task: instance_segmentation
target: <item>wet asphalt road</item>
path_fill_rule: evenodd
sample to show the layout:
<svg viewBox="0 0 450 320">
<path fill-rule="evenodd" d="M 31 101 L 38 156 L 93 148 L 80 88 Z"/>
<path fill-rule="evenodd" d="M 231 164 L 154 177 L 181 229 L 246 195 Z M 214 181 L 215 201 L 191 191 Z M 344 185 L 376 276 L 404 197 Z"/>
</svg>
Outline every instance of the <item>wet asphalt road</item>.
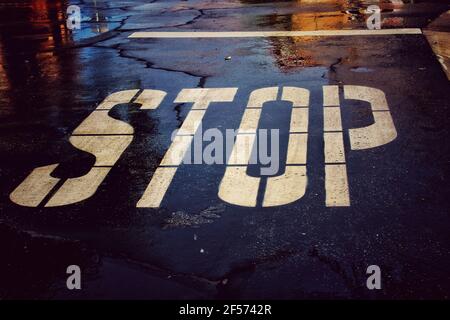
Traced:
<svg viewBox="0 0 450 320">
<path fill-rule="evenodd" d="M 292 1 L 276 2 L 254 1 L 119 1 L 36 1 L 0 5 L 0 298 L 143 298 L 147 299 L 216 298 L 267 298 L 274 299 L 349 298 L 362 299 L 449 298 L 450 286 L 449 189 L 450 159 L 449 82 L 424 35 L 292 37 L 201 39 L 128 39 L 133 31 L 257 31 L 365 29 L 365 17 L 361 10 L 374 1 Z M 135 207 L 171 143 L 171 133 L 183 124 L 191 105 L 173 102 L 181 89 L 238 87 L 233 103 L 212 103 L 203 120 L 203 128 L 238 129 L 250 93 L 257 88 L 296 86 L 311 90 L 307 163 L 308 183 L 305 196 L 294 203 L 271 208 L 235 206 L 219 199 L 218 190 L 226 165 L 181 165 L 159 209 Z M 82 202 L 60 207 L 24 207 L 10 201 L 10 193 L 37 167 L 60 163 L 53 176 L 63 179 L 84 176 L 96 161 L 92 155 L 74 148 L 68 140 L 74 130 L 110 93 L 132 89 L 159 89 L 168 93 L 157 110 L 140 110 L 138 103 L 119 104 L 110 111 L 110 116 L 130 124 L 134 129 L 133 141 L 93 196 Z M 326 207 L 324 186 L 323 87 L 327 85 L 376 87 L 385 93 L 398 138 L 388 144 L 365 150 L 351 150 L 348 129 L 369 126 L 374 121 L 368 103 L 340 99 L 350 198 L 349 207 Z M 447 1 L 417 1 L 413 4 L 383 4 L 383 28 L 423 28 L 449 8 Z M 285 161 L 289 130 L 289 103 L 272 101 L 264 106 L 259 127 L 280 129 L 281 160 Z M 80 4 L 83 29 L 72 32 L 64 27 L 64 11 L 69 4 Z M 83 290 L 69 291 L 65 286 L 67 265 L 78 264 L 83 271 Z M 382 269 L 382 290 L 366 289 L 366 267 L 375 264 Z"/>
</svg>

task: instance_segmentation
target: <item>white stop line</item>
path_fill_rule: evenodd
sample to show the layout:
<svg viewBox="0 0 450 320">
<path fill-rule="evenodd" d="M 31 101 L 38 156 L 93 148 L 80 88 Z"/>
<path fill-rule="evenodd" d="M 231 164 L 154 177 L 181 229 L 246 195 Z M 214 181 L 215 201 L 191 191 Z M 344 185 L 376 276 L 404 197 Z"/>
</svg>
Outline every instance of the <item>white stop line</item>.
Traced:
<svg viewBox="0 0 450 320">
<path fill-rule="evenodd" d="M 423 34 L 420 28 L 402 28 L 400 29 L 389 29 L 371 30 L 367 29 L 357 30 L 326 30 L 304 31 L 238 31 L 216 32 L 188 31 L 190 32 L 156 32 L 152 31 L 148 32 L 135 32 L 130 35 L 129 38 L 238 38 L 261 37 L 297 37 L 328 36 L 364 36 L 387 35 L 414 35 Z"/>
</svg>

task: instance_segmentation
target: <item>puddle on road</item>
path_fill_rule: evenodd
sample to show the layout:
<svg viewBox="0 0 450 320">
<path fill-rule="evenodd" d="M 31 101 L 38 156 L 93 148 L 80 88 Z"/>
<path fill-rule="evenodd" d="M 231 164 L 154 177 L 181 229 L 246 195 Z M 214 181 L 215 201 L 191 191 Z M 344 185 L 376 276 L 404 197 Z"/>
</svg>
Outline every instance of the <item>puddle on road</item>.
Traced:
<svg viewBox="0 0 450 320">
<path fill-rule="evenodd" d="M 362 29 L 367 29 L 366 20 L 368 16 L 366 9 L 371 5 L 376 5 L 380 7 L 381 11 L 381 28 L 420 28 L 424 27 L 443 12 L 448 11 L 448 2 L 436 0 L 426 1 L 387 1 L 383 2 L 377 1 L 324 0 L 299 0 L 288 2 L 289 9 L 285 9 L 285 17 L 284 21 L 288 30 L 298 30 L 302 31 L 323 30 Z M 279 22 L 276 18 L 280 16 L 280 13 L 272 14 L 269 13 L 259 18 L 262 26 L 266 26 Z M 255 1 L 241 1 L 244 3 L 252 3 Z"/>
<path fill-rule="evenodd" d="M 2 38 L 2 42 L 8 42 L 18 51 L 24 50 L 31 44 L 38 47 L 40 51 L 47 51 L 75 43 L 79 41 L 94 37 L 112 30 L 118 28 L 125 17 L 120 11 L 102 8 L 101 10 L 95 6 L 83 6 L 81 12 L 81 20 L 80 29 L 70 30 L 67 26 L 66 21 L 67 15 L 66 10 L 72 2 L 65 0 L 48 1 L 44 0 L 31 0 L 26 2 L 20 1 L 16 1 L 0 4 L 0 33 Z"/>
</svg>

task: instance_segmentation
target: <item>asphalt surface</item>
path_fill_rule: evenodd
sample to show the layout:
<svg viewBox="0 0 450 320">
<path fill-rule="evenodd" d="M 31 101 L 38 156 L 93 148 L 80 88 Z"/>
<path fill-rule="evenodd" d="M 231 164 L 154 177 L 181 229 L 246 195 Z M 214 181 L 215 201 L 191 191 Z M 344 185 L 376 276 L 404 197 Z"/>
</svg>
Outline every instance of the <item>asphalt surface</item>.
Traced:
<svg viewBox="0 0 450 320">
<path fill-rule="evenodd" d="M 70 298 L 212 299 L 216 298 L 325 299 L 448 299 L 450 291 L 449 185 L 450 173 L 450 146 L 447 140 L 450 133 L 450 88 L 446 74 L 423 34 L 403 35 L 186 39 L 137 39 L 128 37 L 136 31 L 265 31 L 365 29 L 364 8 L 376 1 L 228 1 L 111 1 L 31 1 L 0 3 L 0 298 Z M 238 128 L 252 90 L 269 87 L 301 87 L 310 91 L 306 194 L 300 199 L 282 206 L 261 207 L 260 199 L 256 207 L 235 206 L 220 199 L 217 192 L 227 165 L 181 165 L 159 208 L 137 208 L 137 204 L 170 145 L 172 132 L 183 124 L 192 104 L 173 102 L 183 88 L 239 88 L 232 102 L 212 103 L 202 121 L 203 129 L 214 128 L 221 130 Z M 168 93 L 157 110 L 142 110 L 138 103 L 121 103 L 112 108 L 109 115 L 134 127 L 133 140 L 91 198 L 67 206 L 44 207 L 46 201 L 35 207 L 20 206 L 9 197 L 35 168 L 60 163 L 51 176 L 64 180 L 86 175 L 96 161 L 93 155 L 77 149 L 68 141 L 73 132 L 110 93 L 133 89 L 157 89 Z M 323 86 L 339 86 L 350 204 L 343 207 L 326 206 L 325 183 Z M 373 87 L 384 92 L 397 134 L 395 140 L 374 148 L 352 151 L 348 128 L 366 127 L 374 122 L 369 103 L 342 98 L 346 85 Z M 412 4 L 382 4 L 382 28 L 425 28 L 450 7 L 449 1 L 416 1 Z M 290 104 L 279 101 L 265 104 L 259 128 L 280 129 L 281 163 L 286 159 L 289 132 Z M 65 26 L 64 13 L 69 3 L 79 5 L 82 13 L 81 30 L 69 31 Z M 78 264 L 82 271 L 82 290 L 66 290 L 67 265 Z M 367 266 L 378 265 L 382 273 L 382 290 L 367 290 Z M 259 166 L 254 165 L 248 173 L 256 177 Z"/>
</svg>

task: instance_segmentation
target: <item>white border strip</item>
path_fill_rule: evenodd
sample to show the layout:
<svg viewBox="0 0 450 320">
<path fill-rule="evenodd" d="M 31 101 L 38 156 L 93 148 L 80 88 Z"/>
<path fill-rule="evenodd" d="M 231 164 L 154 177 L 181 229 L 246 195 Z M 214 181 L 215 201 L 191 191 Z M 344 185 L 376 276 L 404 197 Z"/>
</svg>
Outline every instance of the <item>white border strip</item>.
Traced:
<svg viewBox="0 0 450 320">
<path fill-rule="evenodd" d="M 359 30 L 328 30 L 306 31 L 243 31 L 221 32 L 203 32 L 199 31 L 189 32 L 188 31 L 182 32 L 135 32 L 130 35 L 129 38 L 237 38 L 260 37 L 300 37 L 305 36 L 309 37 L 314 36 L 362 36 L 385 35 L 411 35 L 423 34 L 420 28 L 404 28 L 402 29 L 389 29 L 371 30 L 367 29 Z"/>
</svg>

